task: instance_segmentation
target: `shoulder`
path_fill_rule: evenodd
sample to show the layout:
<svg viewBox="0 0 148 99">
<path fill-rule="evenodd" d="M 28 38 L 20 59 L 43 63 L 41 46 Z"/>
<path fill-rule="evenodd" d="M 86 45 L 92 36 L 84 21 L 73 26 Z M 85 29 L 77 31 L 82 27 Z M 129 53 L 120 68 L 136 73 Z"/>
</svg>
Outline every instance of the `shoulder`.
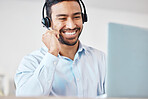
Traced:
<svg viewBox="0 0 148 99">
<path fill-rule="evenodd" d="M 87 57 L 87 59 L 92 60 L 96 65 L 97 63 L 100 69 L 101 67 L 101 70 L 105 70 L 106 66 L 106 54 L 102 51 L 95 48 L 89 46 L 85 46 L 85 57 Z"/>
<path fill-rule="evenodd" d="M 97 57 L 105 57 L 105 53 L 102 51 L 95 48 L 89 46 L 83 45 L 85 49 L 86 54 L 90 54 Z"/>
<path fill-rule="evenodd" d="M 33 51 L 25 56 L 23 57 L 26 58 L 32 58 L 39 59 L 43 57 L 44 57 L 47 52 L 46 47 L 42 47 L 38 49 L 34 51 Z"/>
<path fill-rule="evenodd" d="M 34 51 L 33 51 L 29 54 L 26 56 L 33 56 L 40 57 L 44 56 L 47 52 L 47 48 L 46 47 L 42 47 L 38 49 Z"/>
<path fill-rule="evenodd" d="M 106 54 L 102 51 L 92 47 L 86 46 L 85 45 L 86 51 L 86 53 L 90 55 L 89 56 L 91 55 L 91 59 L 92 59 L 94 63 L 96 63 L 100 73 L 101 73 L 103 79 L 104 77 L 105 79 L 106 71 Z"/>
<path fill-rule="evenodd" d="M 43 47 L 38 49 L 34 51 L 33 51 L 30 53 L 24 56 L 21 61 L 19 67 L 23 68 L 21 67 L 25 68 L 23 69 L 28 68 L 32 69 L 37 68 L 33 66 L 37 66 L 39 64 L 40 64 L 41 61 L 47 52 L 45 47 Z"/>
</svg>

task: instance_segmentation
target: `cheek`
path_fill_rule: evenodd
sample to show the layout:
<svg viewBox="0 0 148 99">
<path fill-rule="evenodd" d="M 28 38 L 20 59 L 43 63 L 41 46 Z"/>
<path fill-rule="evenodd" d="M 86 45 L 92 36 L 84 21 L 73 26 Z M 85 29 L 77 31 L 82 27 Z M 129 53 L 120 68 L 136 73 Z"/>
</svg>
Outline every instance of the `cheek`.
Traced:
<svg viewBox="0 0 148 99">
<path fill-rule="evenodd" d="M 76 22 L 77 26 L 79 26 L 81 29 L 83 27 L 83 23 L 82 20 L 77 20 Z"/>
<path fill-rule="evenodd" d="M 52 28 L 59 31 L 64 25 L 60 22 L 53 21 L 52 24 Z"/>
<path fill-rule="evenodd" d="M 79 23 L 81 24 L 78 24 L 78 26 L 80 29 L 81 32 L 83 28 L 83 23 Z"/>
</svg>

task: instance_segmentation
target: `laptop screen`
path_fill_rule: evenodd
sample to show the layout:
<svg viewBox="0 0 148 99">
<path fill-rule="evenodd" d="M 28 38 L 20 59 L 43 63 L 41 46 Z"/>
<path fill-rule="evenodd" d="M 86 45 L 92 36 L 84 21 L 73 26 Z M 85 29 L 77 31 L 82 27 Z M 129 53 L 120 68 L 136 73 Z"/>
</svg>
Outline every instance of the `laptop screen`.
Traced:
<svg viewBox="0 0 148 99">
<path fill-rule="evenodd" d="M 108 40 L 108 47 L 107 66 L 107 87 L 106 85 L 107 95 L 109 97 L 148 97 L 148 29 L 141 28 L 137 27 L 119 24 L 114 23 L 110 23 L 109 25 Z"/>
</svg>

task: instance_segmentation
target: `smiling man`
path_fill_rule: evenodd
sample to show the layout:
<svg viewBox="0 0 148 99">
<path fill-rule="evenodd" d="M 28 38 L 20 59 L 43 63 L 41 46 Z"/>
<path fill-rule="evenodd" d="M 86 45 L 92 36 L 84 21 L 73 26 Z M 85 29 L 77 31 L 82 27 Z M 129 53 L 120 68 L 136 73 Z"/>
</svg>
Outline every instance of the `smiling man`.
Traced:
<svg viewBox="0 0 148 99">
<path fill-rule="evenodd" d="M 38 50 L 31 53 L 23 58 L 19 66 L 15 77 L 16 91 L 16 96 L 67 96 L 90 97 L 96 97 L 105 94 L 105 57 L 104 53 L 96 49 L 84 45 L 80 42 L 79 37 L 81 33 L 83 28 L 83 24 L 87 20 L 83 18 L 87 15 L 82 13 L 82 9 L 80 3 L 84 3 L 80 0 L 47 0 L 45 4 L 47 12 L 47 17 L 43 19 L 43 23 L 48 29 L 50 26 L 50 30 L 46 31 L 46 33 L 42 35 L 42 40 L 46 47 L 43 47 Z"/>
</svg>

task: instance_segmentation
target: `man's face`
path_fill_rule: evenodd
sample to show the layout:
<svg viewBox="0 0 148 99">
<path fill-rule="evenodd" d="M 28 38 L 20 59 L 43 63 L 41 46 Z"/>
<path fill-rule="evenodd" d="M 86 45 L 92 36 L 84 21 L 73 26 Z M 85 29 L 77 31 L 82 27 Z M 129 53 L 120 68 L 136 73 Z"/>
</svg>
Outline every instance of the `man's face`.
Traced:
<svg viewBox="0 0 148 99">
<path fill-rule="evenodd" d="M 60 36 L 59 40 L 62 44 L 64 41 L 64 44 L 72 46 L 73 45 L 77 43 L 79 36 L 81 33 L 83 26 L 81 13 L 80 4 L 79 6 L 78 2 L 74 1 L 64 1 L 60 2 L 56 4 L 51 7 L 52 15 L 51 13 L 52 20 L 51 25 L 52 29 L 56 30 L 60 33 L 59 37 Z"/>
</svg>

